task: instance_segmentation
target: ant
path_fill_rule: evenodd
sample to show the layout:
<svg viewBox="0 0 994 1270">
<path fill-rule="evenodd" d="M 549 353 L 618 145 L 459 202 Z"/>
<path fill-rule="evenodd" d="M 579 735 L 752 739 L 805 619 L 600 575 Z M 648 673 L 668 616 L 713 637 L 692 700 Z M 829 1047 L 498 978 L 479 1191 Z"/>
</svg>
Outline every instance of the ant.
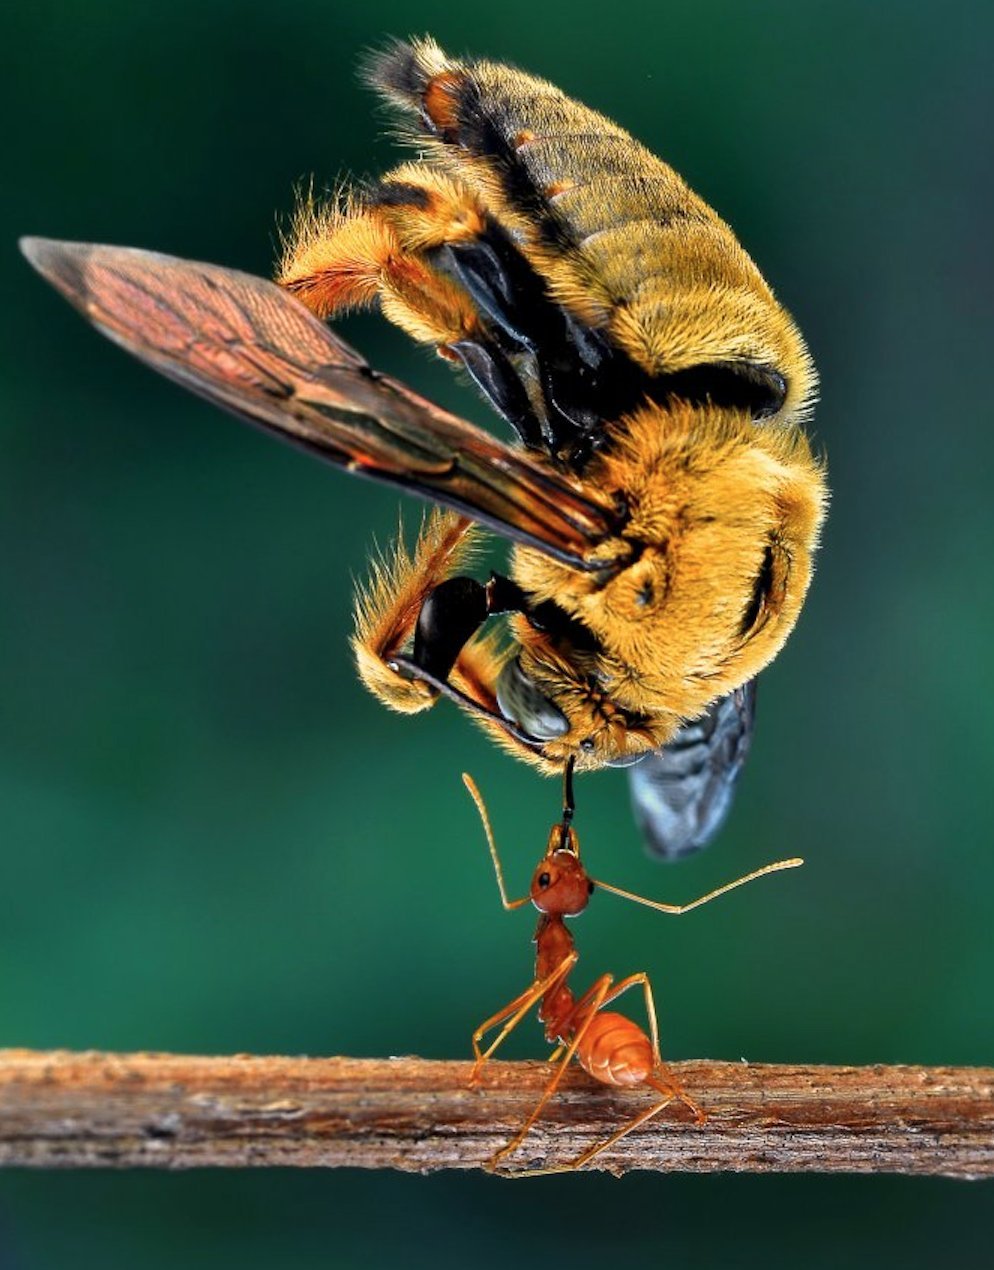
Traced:
<svg viewBox="0 0 994 1270">
<path fill-rule="evenodd" d="M 537 949 L 533 984 L 479 1026 L 472 1037 L 475 1062 L 470 1084 L 478 1084 L 483 1066 L 534 1005 L 539 1004 L 538 1018 L 545 1026 L 546 1039 L 557 1046 L 549 1061 L 558 1064 L 537 1104 L 518 1133 L 487 1162 L 487 1170 L 517 1177 L 577 1170 L 676 1101 L 682 1102 L 702 1126 L 708 1117 L 699 1105 L 685 1092 L 660 1058 L 656 1013 L 650 981 L 645 971 L 615 981 L 611 974 L 602 974 L 578 1000 L 567 983 L 579 956 L 565 918 L 578 916 L 586 907 L 596 887 L 668 914 L 681 915 L 766 874 L 802 865 L 800 857 L 774 862 L 681 906 L 653 901 L 591 878 L 580 860 L 578 837 L 572 827 L 574 811 L 572 759 L 564 769 L 563 819 L 550 830 L 547 847 L 533 874 L 529 895 L 509 900 L 496 844 L 483 798 L 471 777 L 463 773 L 463 780 L 479 811 L 491 854 L 503 908 L 509 912 L 531 901 L 541 913 L 534 938 Z M 647 1086 L 661 1094 L 661 1099 L 629 1120 L 621 1129 L 564 1165 L 528 1170 L 501 1170 L 499 1165 L 519 1147 L 557 1089 L 573 1057 L 588 1074 L 607 1085 L 619 1087 Z M 634 986 L 642 987 L 650 1033 L 625 1016 L 603 1008 Z M 499 1025 L 501 1030 L 485 1051 L 480 1047 L 484 1035 Z"/>
</svg>

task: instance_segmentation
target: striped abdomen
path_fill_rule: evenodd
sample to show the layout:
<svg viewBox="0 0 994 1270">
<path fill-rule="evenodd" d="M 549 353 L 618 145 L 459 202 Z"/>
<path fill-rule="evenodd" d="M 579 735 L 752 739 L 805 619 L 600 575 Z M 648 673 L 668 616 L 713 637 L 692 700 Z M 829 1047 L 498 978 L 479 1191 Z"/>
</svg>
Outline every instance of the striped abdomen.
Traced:
<svg viewBox="0 0 994 1270">
<path fill-rule="evenodd" d="M 650 376 L 714 364 L 751 367 L 784 380 L 771 389 L 773 406 L 801 407 L 814 389 L 814 373 L 800 335 L 732 231 L 672 169 L 607 118 L 572 100 L 550 83 L 496 63 L 452 61 L 431 41 L 396 47 L 373 63 L 372 82 L 395 101 L 419 113 L 431 159 L 471 187 L 516 239 L 556 300 L 587 324 L 606 331 Z"/>
<path fill-rule="evenodd" d="M 652 1074 L 655 1065 L 650 1041 L 645 1032 L 631 1020 L 616 1012 L 603 1012 L 596 1015 L 582 1037 L 576 1056 L 581 1066 L 592 1076 L 606 1084 L 617 1086 L 629 1086 L 641 1084 Z"/>
</svg>

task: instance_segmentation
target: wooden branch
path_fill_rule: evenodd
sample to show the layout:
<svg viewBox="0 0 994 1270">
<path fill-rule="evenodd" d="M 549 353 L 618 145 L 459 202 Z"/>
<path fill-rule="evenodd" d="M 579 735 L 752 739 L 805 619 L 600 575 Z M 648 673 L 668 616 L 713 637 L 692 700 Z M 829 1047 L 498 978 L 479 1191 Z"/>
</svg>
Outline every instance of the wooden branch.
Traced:
<svg viewBox="0 0 994 1270">
<path fill-rule="evenodd" d="M 490 1063 L 479 1088 L 467 1088 L 470 1064 L 414 1059 L 372 1060 L 83 1053 L 0 1050 L 0 1165 L 39 1167 L 347 1166 L 418 1171 L 479 1167 L 518 1130 L 545 1087 L 550 1068 L 538 1063 Z M 675 1105 L 595 1159 L 594 1165 L 619 1173 L 632 1169 L 757 1172 L 830 1172 L 934 1174 L 970 1179 L 994 1175 L 994 1068 L 787 1066 L 699 1061 L 673 1064 L 671 1070 L 710 1114 L 706 1126 L 697 1128 L 684 1108 Z M 569 1161 L 651 1104 L 645 1090 L 610 1090 L 574 1069 L 512 1163 L 519 1169 Z"/>
</svg>

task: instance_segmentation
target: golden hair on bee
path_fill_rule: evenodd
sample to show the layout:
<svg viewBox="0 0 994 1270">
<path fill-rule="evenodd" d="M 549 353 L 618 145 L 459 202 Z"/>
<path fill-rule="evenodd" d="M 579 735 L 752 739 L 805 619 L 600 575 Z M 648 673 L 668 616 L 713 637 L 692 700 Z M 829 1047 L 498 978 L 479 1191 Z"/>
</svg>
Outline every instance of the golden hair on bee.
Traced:
<svg viewBox="0 0 994 1270">
<path fill-rule="evenodd" d="M 448 510 L 432 509 L 423 519 L 412 553 L 406 549 L 402 524 L 388 550 L 372 554 L 367 581 L 355 587 L 353 611 L 354 632 L 351 640 L 357 671 L 366 688 L 390 708 L 402 713 L 415 713 L 434 705 L 434 695 L 425 683 L 403 677 L 390 669 L 384 658 L 384 650 L 395 648 L 406 640 L 432 587 L 470 561 L 478 528 L 471 521 Z"/>
<path fill-rule="evenodd" d="M 585 487 L 605 492 L 626 510 L 622 542 L 639 544 L 629 565 L 612 575 L 580 570 L 542 551 L 517 547 L 510 576 L 532 606 L 551 606 L 597 646 L 591 654 L 551 635 L 525 611 L 509 618 L 519 652 L 511 661 L 474 652 L 474 673 L 495 682 L 519 674 L 561 712 L 563 737 L 549 736 L 523 756 L 552 771 L 584 741 L 580 767 L 667 745 L 682 726 L 757 674 L 781 648 L 803 604 L 827 499 L 824 472 L 799 424 L 812 408 L 816 381 L 811 360 L 791 319 L 728 227 L 676 172 L 606 117 L 572 100 L 547 81 L 492 62 L 452 60 L 431 39 L 394 44 L 371 59 L 365 73 L 375 88 L 410 119 L 422 162 L 403 165 L 357 196 L 352 216 L 377 222 L 397 249 L 381 265 L 378 292 L 384 314 L 465 366 L 505 415 L 554 413 L 528 338 L 514 346 L 532 284 L 535 304 L 559 305 L 570 332 L 585 330 L 640 384 L 612 418 L 608 402 L 593 453 L 572 460 Z M 414 314 L 398 313 L 397 292 L 414 277 L 402 296 Z M 511 337 L 510 362 L 499 349 Z"/>
<path fill-rule="evenodd" d="M 394 44 L 368 62 L 368 80 L 403 117 L 420 157 L 323 203 L 306 194 L 287 236 L 275 288 L 239 273 L 120 249 L 30 242 L 27 255 L 92 320 L 161 371 L 349 471 L 389 482 L 450 508 L 429 520 L 411 555 L 399 545 L 358 597 L 355 654 L 363 681 L 388 707 L 412 713 L 448 696 L 519 756 L 548 772 L 631 764 L 633 802 L 655 850 L 676 855 L 714 835 L 752 736 L 756 677 L 780 650 L 798 619 L 809 585 L 828 497 L 826 475 L 804 431 L 817 386 L 812 361 L 792 319 L 725 222 L 664 162 L 607 117 L 573 100 L 548 81 L 491 61 L 452 59 L 430 38 Z M 512 444 L 457 418 L 375 370 L 311 315 L 324 319 L 373 302 L 389 320 L 460 369 L 515 434 Z M 473 521 L 513 542 L 508 569 L 483 581 L 459 572 Z M 491 619 L 501 618 L 506 642 L 492 635 Z"/>
<path fill-rule="evenodd" d="M 796 327 L 726 223 L 670 167 L 606 117 L 574 101 L 548 81 L 484 59 L 466 63 L 449 59 L 432 39 L 394 44 L 368 61 L 367 80 L 394 105 L 430 124 L 431 134 L 418 127 L 411 139 L 429 159 L 462 183 L 519 237 L 521 250 L 544 279 L 550 294 L 580 320 L 604 329 L 649 373 L 680 370 L 705 361 L 790 369 L 780 413 L 799 420 L 811 411 L 816 389 L 815 369 Z"/>
</svg>

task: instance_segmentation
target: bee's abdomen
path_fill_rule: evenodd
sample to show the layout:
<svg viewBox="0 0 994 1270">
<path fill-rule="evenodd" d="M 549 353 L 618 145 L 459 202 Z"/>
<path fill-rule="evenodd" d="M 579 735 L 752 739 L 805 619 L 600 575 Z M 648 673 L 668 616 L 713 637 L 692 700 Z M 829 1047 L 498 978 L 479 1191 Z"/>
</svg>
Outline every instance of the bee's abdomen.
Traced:
<svg viewBox="0 0 994 1270">
<path fill-rule="evenodd" d="M 635 222 L 663 227 L 674 218 L 715 222 L 715 216 L 674 171 L 606 117 L 574 101 L 551 83 L 486 60 L 463 63 L 451 60 L 431 41 L 397 45 L 375 61 L 371 69 L 373 84 L 394 101 L 418 112 L 428 137 L 444 144 L 438 158 L 454 167 L 462 179 L 482 185 L 485 193 L 533 222 L 537 234 L 562 247 L 581 247 L 594 235 Z"/>
<path fill-rule="evenodd" d="M 396 45 L 370 67 L 373 84 L 395 102 L 418 112 L 432 159 L 468 185 L 503 223 L 544 281 L 552 298 L 587 325 L 602 330 L 651 377 L 716 363 L 751 364 L 798 380 L 789 386 L 795 405 L 807 396 L 813 381 L 801 338 L 730 229 L 674 170 L 604 116 L 576 102 L 548 82 L 492 62 L 451 60 L 431 41 Z"/>
</svg>

